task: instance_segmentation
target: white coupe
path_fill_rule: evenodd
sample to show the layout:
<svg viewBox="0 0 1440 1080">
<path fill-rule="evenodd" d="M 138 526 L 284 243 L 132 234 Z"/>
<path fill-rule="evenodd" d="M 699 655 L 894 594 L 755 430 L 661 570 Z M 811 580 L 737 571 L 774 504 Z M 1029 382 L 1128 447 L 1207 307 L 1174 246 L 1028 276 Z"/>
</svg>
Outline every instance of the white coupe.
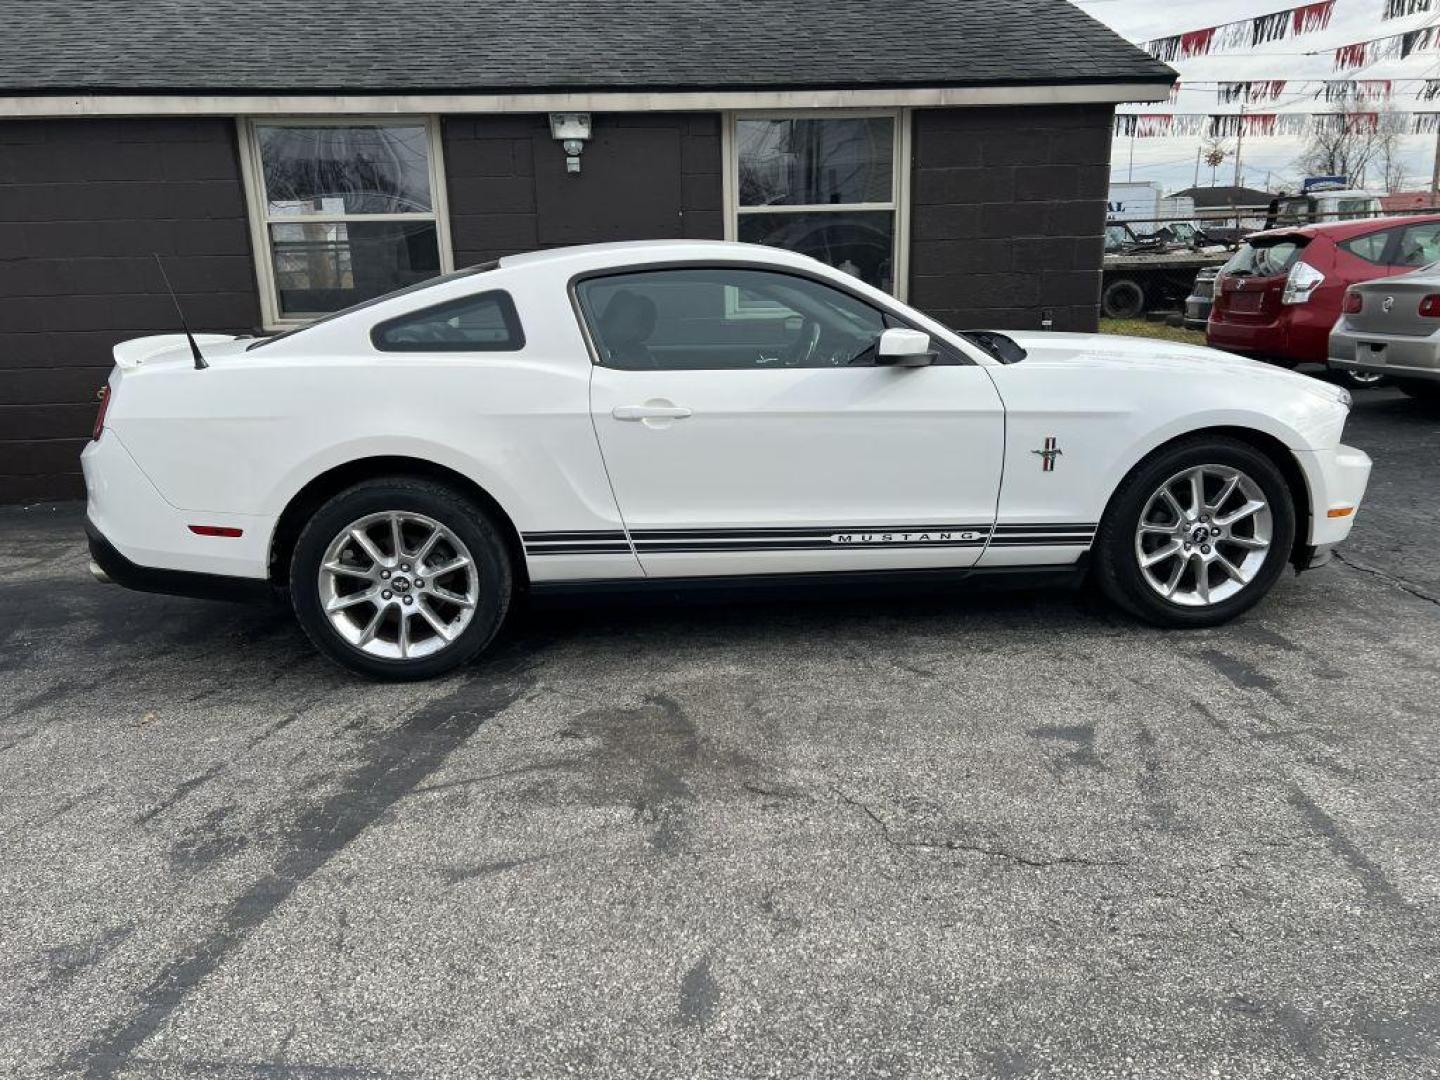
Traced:
<svg viewBox="0 0 1440 1080">
<path fill-rule="evenodd" d="M 670 241 L 598 245 L 518 255 L 437 278 L 272 338 L 166 335 L 120 343 L 93 440 L 83 452 L 94 573 L 137 589 L 199 596 L 286 593 L 305 631 L 326 655 L 364 674 L 401 679 L 430 677 L 473 659 L 494 637 L 517 594 L 583 587 L 787 577 L 1091 576 L 1109 598 L 1135 615 L 1167 627 L 1213 626 L 1253 606 L 1289 564 L 1306 569 L 1349 532 L 1371 469 L 1367 455 L 1340 443 L 1350 398 L 1330 384 L 1216 351 L 1142 339 L 1064 333 L 956 332 L 856 279 L 802 255 L 742 244 Z"/>
</svg>

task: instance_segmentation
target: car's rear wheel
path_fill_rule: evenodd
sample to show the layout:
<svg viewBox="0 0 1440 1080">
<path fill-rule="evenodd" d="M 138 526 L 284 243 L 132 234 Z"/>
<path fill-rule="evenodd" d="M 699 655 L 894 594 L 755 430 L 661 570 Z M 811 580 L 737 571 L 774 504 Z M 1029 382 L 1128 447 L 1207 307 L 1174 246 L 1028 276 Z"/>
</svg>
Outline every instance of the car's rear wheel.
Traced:
<svg viewBox="0 0 1440 1080">
<path fill-rule="evenodd" d="M 1342 368 L 1331 368 L 1340 384 L 1351 389 L 1365 389 L 1374 388 L 1384 385 L 1388 377 L 1382 373 Z"/>
<path fill-rule="evenodd" d="M 430 481 L 395 476 L 364 482 L 333 497 L 312 516 L 297 540 L 290 566 L 290 590 L 298 619 L 312 641 L 326 656 L 355 671 L 386 680 L 426 679 L 455 668 L 474 658 L 496 635 L 510 602 L 512 574 L 505 546 L 497 530 L 480 509 L 455 490 Z"/>
<path fill-rule="evenodd" d="M 1099 585 L 1111 600 L 1143 619 L 1162 626 L 1196 627 L 1220 624 L 1253 607 L 1270 590 L 1288 562 L 1295 535 L 1295 512 L 1289 487 L 1273 460 L 1247 443 L 1218 436 L 1189 439 L 1159 450 L 1130 473 L 1115 494 L 1096 538 L 1096 572 Z"/>
</svg>

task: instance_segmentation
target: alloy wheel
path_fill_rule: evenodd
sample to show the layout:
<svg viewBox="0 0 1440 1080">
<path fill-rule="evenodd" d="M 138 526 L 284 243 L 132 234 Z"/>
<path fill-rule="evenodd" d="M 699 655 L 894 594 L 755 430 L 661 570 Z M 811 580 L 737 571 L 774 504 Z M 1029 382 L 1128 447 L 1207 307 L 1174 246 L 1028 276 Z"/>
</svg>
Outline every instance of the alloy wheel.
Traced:
<svg viewBox="0 0 1440 1080">
<path fill-rule="evenodd" d="M 372 656 L 393 660 L 410 660 L 432 655 L 448 647 L 464 632 L 474 615 L 479 598 L 480 577 L 470 551 L 453 531 L 429 516 L 411 512 L 388 511 L 366 515 L 342 529 L 327 546 L 319 569 L 319 594 L 323 612 L 337 634 L 349 644 Z"/>
<path fill-rule="evenodd" d="M 1213 464 L 1190 467 L 1167 479 L 1146 501 L 1135 532 L 1134 550 L 1142 576 L 1150 588 L 1169 602 L 1190 607 L 1206 607 L 1221 603 L 1242 591 L 1257 576 L 1270 551 L 1274 518 L 1261 487 L 1247 473 L 1229 466 Z"/>
</svg>

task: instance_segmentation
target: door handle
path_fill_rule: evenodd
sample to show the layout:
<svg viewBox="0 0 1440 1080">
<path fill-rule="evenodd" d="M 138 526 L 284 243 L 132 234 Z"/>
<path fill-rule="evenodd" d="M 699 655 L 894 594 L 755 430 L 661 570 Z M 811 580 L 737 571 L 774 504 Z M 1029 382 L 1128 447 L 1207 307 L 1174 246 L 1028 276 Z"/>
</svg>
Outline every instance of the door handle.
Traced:
<svg viewBox="0 0 1440 1080">
<path fill-rule="evenodd" d="M 690 417 L 693 412 L 688 408 L 665 404 L 647 404 L 641 405 L 631 405 L 617 406 L 612 409 L 612 417 L 617 420 L 626 421 L 640 421 L 654 419 L 672 420 Z"/>
</svg>

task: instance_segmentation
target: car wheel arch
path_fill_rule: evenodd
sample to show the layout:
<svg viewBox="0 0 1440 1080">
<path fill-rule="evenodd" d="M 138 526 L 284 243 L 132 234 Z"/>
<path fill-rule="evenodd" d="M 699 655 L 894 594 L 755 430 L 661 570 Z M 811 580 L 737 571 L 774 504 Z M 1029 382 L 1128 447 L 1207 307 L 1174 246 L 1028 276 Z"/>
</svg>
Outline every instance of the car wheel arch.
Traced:
<svg viewBox="0 0 1440 1080">
<path fill-rule="evenodd" d="M 1295 453 L 1281 439 L 1270 433 L 1256 428 L 1236 425 L 1213 425 L 1195 428 L 1171 435 L 1159 442 L 1144 449 L 1128 466 L 1112 488 L 1100 517 L 1102 522 L 1110 512 L 1115 498 L 1127 479 L 1151 458 L 1180 442 L 1207 436 L 1232 439 L 1247 444 L 1271 460 L 1283 476 L 1293 502 L 1297 525 L 1293 558 L 1307 542 L 1312 503 L 1309 481 Z"/>
<path fill-rule="evenodd" d="M 516 587 L 522 589 L 529 585 L 523 544 L 512 517 L 492 494 L 471 478 L 452 468 L 429 460 L 401 455 L 381 455 L 355 459 L 333 466 L 309 480 L 289 499 L 277 520 L 270 542 L 267 573 L 272 584 L 282 588 L 287 578 L 291 552 L 308 517 L 330 498 L 357 483 L 387 476 L 422 478 L 442 483 L 458 491 L 487 513 L 500 532 L 510 557 Z"/>
</svg>

